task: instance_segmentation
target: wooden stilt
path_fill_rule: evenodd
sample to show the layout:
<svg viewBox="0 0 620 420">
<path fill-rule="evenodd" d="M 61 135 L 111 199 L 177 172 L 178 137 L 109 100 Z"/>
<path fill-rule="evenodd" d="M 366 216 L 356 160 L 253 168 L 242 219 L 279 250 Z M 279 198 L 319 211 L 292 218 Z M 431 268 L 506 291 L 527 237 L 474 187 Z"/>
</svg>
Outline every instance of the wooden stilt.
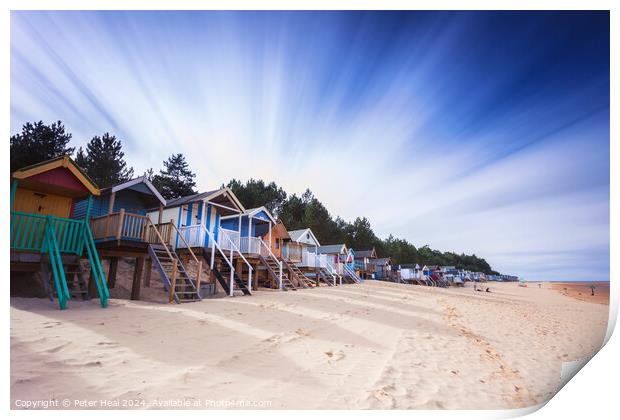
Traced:
<svg viewBox="0 0 620 420">
<path fill-rule="evenodd" d="M 94 298 L 98 296 L 98 292 L 94 276 L 93 267 L 91 267 L 90 272 L 88 283 L 88 294 L 90 298 Z"/>
<path fill-rule="evenodd" d="M 115 287 L 116 278 L 118 263 L 118 257 L 113 257 L 109 259 L 109 269 L 107 281 L 108 288 L 110 289 Z"/>
<path fill-rule="evenodd" d="M 134 271 L 132 288 L 131 293 L 131 300 L 139 300 L 140 296 L 140 289 L 142 274 L 144 266 L 144 262 L 145 258 L 144 257 L 136 258 L 135 268 Z"/>
<path fill-rule="evenodd" d="M 145 271 L 144 280 L 144 284 L 143 282 L 144 287 L 150 287 L 150 283 L 152 266 L 152 261 L 149 257 L 146 261 Z"/>
<path fill-rule="evenodd" d="M 173 266 L 172 271 L 171 283 L 169 293 L 169 303 L 173 303 L 174 301 L 174 297 L 176 285 L 177 270 L 177 266 L 176 262 Z"/>
</svg>

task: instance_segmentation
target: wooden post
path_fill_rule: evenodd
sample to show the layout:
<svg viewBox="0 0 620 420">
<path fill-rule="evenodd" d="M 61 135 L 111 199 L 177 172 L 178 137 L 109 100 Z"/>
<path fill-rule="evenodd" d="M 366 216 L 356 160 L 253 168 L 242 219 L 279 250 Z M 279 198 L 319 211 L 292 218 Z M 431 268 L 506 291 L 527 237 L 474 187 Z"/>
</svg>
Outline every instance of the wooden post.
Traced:
<svg viewBox="0 0 620 420">
<path fill-rule="evenodd" d="M 199 260 L 198 263 L 196 281 L 196 288 L 199 295 L 200 297 L 200 286 L 201 280 L 202 264 L 202 260 Z"/>
<path fill-rule="evenodd" d="M 108 213 L 109 214 L 113 213 L 113 210 L 115 202 L 115 196 L 116 192 L 112 192 L 109 200 Z"/>
<path fill-rule="evenodd" d="M 117 228 L 116 237 L 117 241 L 120 241 L 121 236 L 125 213 L 125 209 L 123 207 L 120 211 L 119 220 L 119 224 Z"/>
<path fill-rule="evenodd" d="M 177 260 L 173 261 L 172 275 L 170 288 L 169 293 L 169 303 L 173 303 L 174 301 L 174 297 L 176 285 L 177 267 L 176 261 Z"/>
<path fill-rule="evenodd" d="M 88 292 L 89 298 L 93 298 L 97 296 L 98 296 L 98 291 L 97 286 L 95 281 L 93 267 L 90 267 L 90 272 L 88 284 Z"/>
<path fill-rule="evenodd" d="M 238 258 L 236 262 L 234 270 L 241 279 L 242 277 L 244 261 L 240 258 Z M 248 288 L 252 286 L 248 284 Z M 233 262 L 235 261 L 231 259 L 232 263 Z"/>
<path fill-rule="evenodd" d="M 152 266 L 152 259 L 148 258 L 146 261 L 145 273 L 144 280 L 144 284 L 143 282 L 144 287 L 150 287 L 150 283 Z"/>
<path fill-rule="evenodd" d="M 116 277 L 118 264 L 118 257 L 111 257 L 109 260 L 109 269 L 108 276 L 107 280 L 108 288 L 114 288 L 115 286 Z"/>
<path fill-rule="evenodd" d="M 134 271 L 132 287 L 131 294 L 131 300 L 139 300 L 140 294 L 141 279 L 144 266 L 144 262 L 145 258 L 143 257 L 136 258 Z"/>
<path fill-rule="evenodd" d="M 160 224 L 162 223 L 163 215 L 163 204 L 160 203 L 159 208 L 158 220 L 158 224 Z"/>
</svg>

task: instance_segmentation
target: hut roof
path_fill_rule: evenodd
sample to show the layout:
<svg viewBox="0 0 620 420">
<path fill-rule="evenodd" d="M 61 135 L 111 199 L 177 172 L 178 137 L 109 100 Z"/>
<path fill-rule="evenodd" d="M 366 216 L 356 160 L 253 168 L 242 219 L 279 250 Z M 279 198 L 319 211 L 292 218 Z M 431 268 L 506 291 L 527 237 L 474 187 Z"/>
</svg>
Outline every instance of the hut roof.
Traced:
<svg viewBox="0 0 620 420">
<path fill-rule="evenodd" d="M 327 245 L 319 246 L 318 248 L 318 252 L 322 254 L 347 254 L 347 249 L 346 244 L 334 244 L 332 245 Z"/>
<path fill-rule="evenodd" d="M 289 235 L 292 241 L 296 242 L 300 242 L 301 239 L 307 234 L 309 234 L 313 239 L 317 246 L 321 246 L 318 240 L 313 233 L 310 228 L 305 228 L 307 229 L 301 229 L 297 230 L 289 231 Z"/>
<path fill-rule="evenodd" d="M 12 178 L 20 180 L 19 185 L 28 188 L 39 188 L 47 190 L 53 190 L 71 196 L 78 197 L 83 196 L 88 193 L 98 196 L 100 192 L 99 188 L 95 183 L 67 154 L 59 157 L 24 167 L 13 172 Z M 59 182 L 64 180 L 69 180 L 69 182 Z"/>
<path fill-rule="evenodd" d="M 143 184 L 151 191 L 152 195 L 156 197 L 161 204 L 166 205 L 166 201 L 163 197 L 159 192 L 148 179 L 145 175 L 125 182 L 109 187 L 102 189 L 101 192 L 103 194 L 117 192 L 126 189 L 135 189 L 133 188 L 140 184 Z"/>
<path fill-rule="evenodd" d="M 370 250 L 356 250 L 355 253 L 355 257 L 358 258 L 375 258 L 377 257 L 375 249 L 374 248 Z"/>
</svg>

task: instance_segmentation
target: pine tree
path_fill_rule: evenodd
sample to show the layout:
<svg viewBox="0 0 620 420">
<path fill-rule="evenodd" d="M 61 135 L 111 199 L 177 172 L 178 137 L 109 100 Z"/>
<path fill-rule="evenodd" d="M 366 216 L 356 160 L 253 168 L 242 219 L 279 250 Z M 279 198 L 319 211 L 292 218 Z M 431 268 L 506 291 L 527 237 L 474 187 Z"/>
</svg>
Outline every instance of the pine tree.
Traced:
<svg viewBox="0 0 620 420">
<path fill-rule="evenodd" d="M 23 125 L 21 133 L 10 136 L 10 168 L 11 172 L 26 166 L 61 156 L 66 154 L 70 155 L 74 152 L 74 148 L 66 147 L 72 136 L 73 135 L 65 132 L 65 128 L 61 121 L 46 125 L 41 121 L 33 123 L 27 123 Z"/>
<path fill-rule="evenodd" d="M 124 154 L 121 141 L 117 140 L 115 136 L 105 132 L 101 137 L 97 136 L 93 137 L 86 146 L 85 152 L 81 147 L 77 150 L 76 163 L 85 170 L 91 179 L 101 187 L 109 187 L 119 183 L 125 182 L 133 177 L 133 168 L 128 167 L 124 159 Z"/>
<path fill-rule="evenodd" d="M 177 198 L 182 196 L 194 194 L 196 185 L 195 178 L 196 175 L 189 169 L 189 166 L 183 154 L 172 154 L 167 160 L 163 162 L 164 168 L 157 174 L 152 177 L 152 183 L 160 192 L 164 198 L 169 199 Z"/>
</svg>

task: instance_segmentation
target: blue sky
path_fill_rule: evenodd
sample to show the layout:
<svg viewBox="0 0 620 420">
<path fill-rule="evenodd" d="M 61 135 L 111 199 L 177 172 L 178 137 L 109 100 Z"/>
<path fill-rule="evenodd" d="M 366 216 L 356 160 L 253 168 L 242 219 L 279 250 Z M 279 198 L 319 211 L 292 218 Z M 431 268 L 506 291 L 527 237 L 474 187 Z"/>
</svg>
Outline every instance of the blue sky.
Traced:
<svg viewBox="0 0 620 420">
<path fill-rule="evenodd" d="M 609 15 L 605 12 L 125 12 L 11 12 L 11 131 L 15 134 L 26 120 L 63 121 L 79 146 L 95 135 L 111 131 L 124 142 L 127 158 L 139 174 L 151 166 L 157 169 L 169 154 L 183 151 L 197 175 L 200 189 L 209 189 L 233 178 L 274 180 L 292 194 L 310 188 L 331 212 L 347 220 L 366 215 L 379 236 L 397 235 L 415 244 L 482 255 L 498 270 L 531 279 L 564 280 L 608 280 L 609 271 Z"/>
</svg>

